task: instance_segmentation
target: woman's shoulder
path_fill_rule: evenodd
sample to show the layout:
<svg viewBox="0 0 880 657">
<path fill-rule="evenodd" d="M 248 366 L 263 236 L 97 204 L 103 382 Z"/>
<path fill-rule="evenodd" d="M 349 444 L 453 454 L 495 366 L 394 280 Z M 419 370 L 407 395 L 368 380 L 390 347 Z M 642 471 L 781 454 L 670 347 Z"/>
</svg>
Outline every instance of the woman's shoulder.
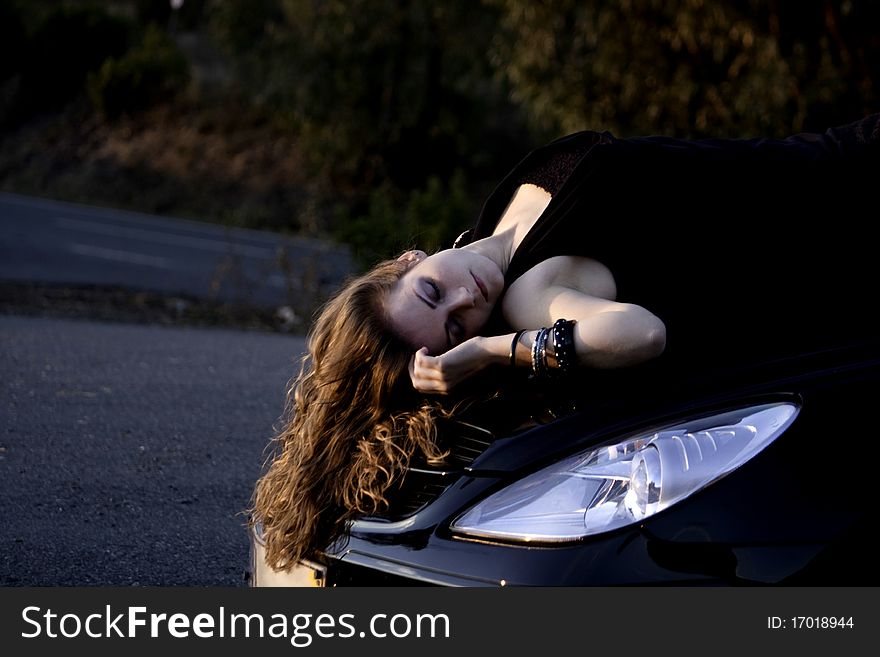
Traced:
<svg viewBox="0 0 880 657">
<path fill-rule="evenodd" d="M 612 300 L 617 298 L 617 286 L 613 273 L 605 264 L 593 258 L 573 255 L 557 255 L 539 262 L 525 272 L 512 283 L 505 294 L 505 302 L 524 302 L 542 290 L 553 288 L 562 288 L 575 290 L 591 296 Z"/>
</svg>

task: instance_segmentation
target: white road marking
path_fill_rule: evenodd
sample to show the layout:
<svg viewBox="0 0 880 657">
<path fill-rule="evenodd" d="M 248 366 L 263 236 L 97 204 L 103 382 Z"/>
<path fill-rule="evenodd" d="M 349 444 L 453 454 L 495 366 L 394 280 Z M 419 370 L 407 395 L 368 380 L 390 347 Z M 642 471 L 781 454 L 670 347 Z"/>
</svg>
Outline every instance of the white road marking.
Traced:
<svg viewBox="0 0 880 657">
<path fill-rule="evenodd" d="M 165 269 L 173 269 L 168 259 L 162 257 L 152 256 L 126 251 L 96 247 L 95 246 L 72 243 L 67 245 L 67 250 L 75 254 L 132 264 L 148 266 Z"/>
<path fill-rule="evenodd" d="M 101 223 L 58 217 L 54 223 L 58 227 L 85 232 L 110 236 L 149 241 L 156 243 L 178 246 L 182 246 L 231 255 L 237 255 L 263 259 L 274 259 L 275 253 L 274 249 L 234 244 L 208 238 L 185 236 L 137 228 L 128 228 Z"/>
</svg>

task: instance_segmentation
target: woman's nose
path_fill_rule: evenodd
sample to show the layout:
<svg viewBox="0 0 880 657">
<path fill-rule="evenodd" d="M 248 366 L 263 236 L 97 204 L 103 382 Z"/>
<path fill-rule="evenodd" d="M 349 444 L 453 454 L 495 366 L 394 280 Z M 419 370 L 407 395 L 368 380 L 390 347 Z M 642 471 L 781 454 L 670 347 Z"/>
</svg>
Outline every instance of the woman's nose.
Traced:
<svg viewBox="0 0 880 657">
<path fill-rule="evenodd" d="M 454 308 L 468 308 L 476 305 L 476 300 L 475 293 L 465 286 L 461 286 L 456 291 L 452 300 L 452 304 Z"/>
</svg>

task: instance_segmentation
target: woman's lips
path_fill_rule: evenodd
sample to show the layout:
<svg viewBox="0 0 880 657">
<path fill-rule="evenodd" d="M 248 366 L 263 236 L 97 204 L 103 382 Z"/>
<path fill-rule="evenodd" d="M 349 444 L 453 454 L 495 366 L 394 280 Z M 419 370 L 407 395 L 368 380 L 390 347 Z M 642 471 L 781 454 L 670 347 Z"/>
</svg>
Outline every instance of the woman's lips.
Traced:
<svg viewBox="0 0 880 657">
<path fill-rule="evenodd" d="M 488 296 L 487 289 L 485 285 L 481 279 L 472 272 L 470 272 L 482 295 L 485 301 L 488 302 Z"/>
</svg>

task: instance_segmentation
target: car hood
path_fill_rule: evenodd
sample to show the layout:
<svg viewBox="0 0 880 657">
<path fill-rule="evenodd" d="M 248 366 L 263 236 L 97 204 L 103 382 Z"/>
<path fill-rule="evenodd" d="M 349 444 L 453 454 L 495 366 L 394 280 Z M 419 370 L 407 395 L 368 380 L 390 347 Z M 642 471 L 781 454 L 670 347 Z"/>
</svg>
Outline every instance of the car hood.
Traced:
<svg viewBox="0 0 880 657">
<path fill-rule="evenodd" d="M 469 473 L 486 475 L 515 472 L 557 459 L 562 453 L 575 451 L 612 438 L 678 421 L 688 413 L 717 410 L 752 402 L 788 399 L 796 401 L 805 382 L 839 374 L 842 370 L 874 366 L 880 362 L 880 340 L 868 340 L 842 346 L 823 348 L 780 357 L 767 356 L 747 362 L 719 363 L 714 366 L 663 358 L 636 368 L 584 371 L 578 377 L 544 386 L 524 386 L 501 393 L 480 408 L 480 417 L 470 419 L 471 426 L 478 426 L 493 434 L 485 449 L 463 468 Z"/>
</svg>

